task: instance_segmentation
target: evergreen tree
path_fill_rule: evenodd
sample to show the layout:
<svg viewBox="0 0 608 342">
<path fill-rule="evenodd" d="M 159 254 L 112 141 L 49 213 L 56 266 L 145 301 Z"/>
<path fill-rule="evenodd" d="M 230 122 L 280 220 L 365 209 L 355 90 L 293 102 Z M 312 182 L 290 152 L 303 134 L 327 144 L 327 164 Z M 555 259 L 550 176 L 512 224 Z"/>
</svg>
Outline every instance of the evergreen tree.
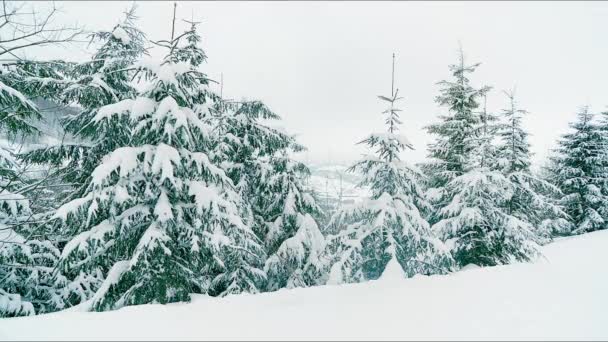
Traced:
<svg viewBox="0 0 608 342">
<path fill-rule="evenodd" d="M 42 234 L 36 232 L 39 213 L 32 211 L 27 191 L 36 190 L 37 186 L 26 174 L 28 170 L 18 158 L 18 153 L 22 147 L 18 142 L 23 142 L 25 138 L 39 134 L 39 130 L 34 123 L 41 117 L 39 109 L 31 100 L 39 92 L 45 91 L 44 86 L 36 89 L 35 85 L 40 83 L 41 76 L 52 71 L 47 65 L 31 62 L 19 62 L 11 65 L 5 64 L 0 71 L 0 133 L 2 137 L 0 148 L 0 317 L 20 316 L 52 311 L 62 307 L 60 284 L 65 279 L 53 277 L 53 269 L 59 254 L 58 249 Z"/>
<path fill-rule="evenodd" d="M 89 61 L 73 65 L 70 69 L 68 75 L 70 79 L 65 81 L 57 100 L 66 105 L 77 105 L 80 109 L 77 113 L 67 115 L 63 120 L 66 136 L 61 144 L 31 151 L 24 156 L 27 161 L 49 165 L 57 169 L 53 174 L 64 184 L 72 184 L 74 188 L 65 199 L 59 199 L 64 203 L 72 199 L 82 197 L 86 191 L 93 171 L 100 163 L 103 156 L 118 147 L 127 145 L 130 138 L 130 127 L 125 117 L 116 117 L 109 120 L 98 121 L 93 120 L 101 107 L 123 100 L 133 98 L 136 94 L 135 88 L 130 84 L 134 72 L 128 68 L 140 57 L 144 54 L 145 35 L 135 26 L 135 6 L 125 14 L 125 19 L 110 31 L 101 31 L 91 34 L 91 43 L 99 43 L 100 47 Z"/>
<path fill-rule="evenodd" d="M 560 230 L 567 223 L 565 214 L 553 199 L 560 195 L 559 189 L 554 185 L 533 173 L 531 169 L 531 158 L 530 145 L 528 141 L 529 134 L 522 128 L 522 118 L 529 113 L 517 107 L 514 92 L 504 92 L 509 101 L 509 107 L 501 112 L 506 122 L 502 125 L 499 134 L 501 142 L 499 150 L 501 170 L 514 187 L 514 192 L 512 196 L 507 202 L 507 212 L 524 221 L 528 222 L 534 226 L 539 237 L 546 241 L 550 239 L 553 231 Z"/>
<path fill-rule="evenodd" d="M 275 290 L 283 288 L 303 287 L 320 284 L 324 275 L 324 265 L 323 253 L 325 246 L 324 238 L 315 219 L 319 215 L 320 209 L 312 195 L 306 188 L 303 182 L 310 175 L 310 171 L 303 163 L 295 161 L 289 158 L 285 149 L 271 158 L 272 170 L 262 182 L 265 186 L 264 191 L 258 194 L 259 201 L 258 205 L 264 208 L 263 215 L 267 227 L 266 242 L 268 257 L 264 268 L 268 275 L 268 290 Z"/>
<path fill-rule="evenodd" d="M 288 157 L 289 153 L 303 151 L 304 147 L 297 143 L 293 137 L 264 123 L 273 120 L 280 120 L 279 116 L 259 101 L 219 101 L 216 106 L 214 113 L 208 120 L 215 130 L 214 158 L 225 170 L 235 184 L 240 197 L 239 207 L 246 223 L 253 228 L 260 240 L 264 241 L 267 258 L 265 269 L 268 274 L 267 290 L 275 290 L 285 287 L 297 287 L 317 284 L 323 272 L 320 257 L 324 242 L 316 221 L 321 211 L 304 183 L 310 172 L 304 164 L 295 161 Z"/>
<path fill-rule="evenodd" d="M 602 179 L 601 184 L 602 193 L 605 198 L 608 198 L 608 110 L 600 113 L 599 127 L 601 139 L 602 160 L 602 164 L 600 168 L 601 176 Z M 601 213 L 605 220 L 608 220 L 608 206 L 601 209 Z"/>
<path fill-rule="evenodd" d="M 562 136 L 557 150 L 559 154 L 555 160 L 557 168 L 555 176 L 556 181 L 564 195 L 560 201 L 565 211 L 569 215 L 571 224 L 569 234 L 578 234 L 606 228 L 606 208 L 608 208 L 608 198 L 602 191 L 607 178 L 605 167 L 603 136 L 601 127 L 593 122 L 594 116 L 587 107 L 583 107 L 577 115 L 577 121 L 569 125 L 574 131 Z"/>
<path fill-rule="evenodd" d="M 24 281 L 27 276 L 17 263 L 15 259 L 22 258 L 23 253 L 21 253 L 22 245 L 27 241 L 15 231 L 26 225 L 31 213 L 28 200 L 17 190 L 24 185 L 20 182 L 21 171 L 9 146 L 0 146 L 0 184 L 1 188 L 0 195 L 0 317 L 24 315 L 31 315 L 35 313 L 34 307 L 28 295 L 32 284 Z M 31 103 L 24 98 L 25 106 Z M 7 103 L 6 98 L 0 97 L 3 102 Z M 4 113 L 6 118 L 10 113 Z"/>
<path fill-rule="evenodd" d="M 139 72 L 146 77 L 149 85 L 139 96 L 102 107 L 91 120 L 99 123 L 121 114 L 126 114 L 132 127 L 130 146 L 119 147 L 105 156 L 93 172 L 84 196 L 62 206 L 57 213 L 68 226 L 81 226 L 86 228 L 71 240 L 63 250 L 61 266 L 74 278 L 82 274 L 105 280 L 95 286 L 95 294 L 92 298 L 92 309 L 107 310 L 127 305 L 157 302 L 163 303 L 188 300 L 190 293 L 210 293 L 222 295 L 243 292 L 257 292 L 266 275 L 261 269 L 263 250 L 254 234 L 241 220 L 236 205 L 238 199 L 229 177 L 208 158 L 209 141 L 208 128 L 201 119 L 212 95 L 208 88 L 208 78 L 197 69 L 204 60 L 204 53 L 198 48 L 193 48 L 192 43 L 199 40 L 193 23 L 192 28 L 177 38 L 159 43 L 170 51 L 161 62 L 145 61 L 139 63 Z"/>
<path fill-rule="evenodd" d="M 402 135 L 397 132 L 401 123 L 395 103 L 399 98 L 395 90 L 390 97 L 380 96 L 378 97 L 391 105 L 382 113 L 386 115 L 387 132 L 372 134 L 361 142 L 376 150 L 376 156 L 368 156 L 351 167 L 349 171 L 358 171 L 364 176 L 359 186 L 369 186 L 372 193 L 370 198 L 350 208 L 347 208 L 333 216 L 331 224 L 342 227 L 336 235 L 328 237 L 329 248 L 334 260 L 329 277 L 329 283 L 355 282 L 370 279 L 376 279 L 383 275 L 387 276 L 410 277 L 416 274 L 444 273 L 450 269 L 450 256 L 444 252 L 443 244 L 433 236 L 428 224 L 419 211 L 428 206 L 424 198 L 424 193 L 416 179 L 422 175 L 418 169 L 402 161 L 399 154 L 404 150 L 413 148 L 411 143 Z"/>
<path fill-rule="evenodd" d="M 298 144 L 293 137 L 279 130 L 268 126 L 264 122 L 280 120 L 280 116 L 269 109 L 266 105 L 259 101 L 242 101 L 238 102 L 221 100 L 217 102 L 212 115 L 208 116 L 207 121 L 214 129 L 214 143 L 212 159 L 222 166 L 235 185 L 241 200 L 239 207 L 248 224 L 262 241 L 266 240 L 267 230 L 265 212 L 266 208 L 258 203 L 260 194 L 267 185 L 261 180 L 268 178 L 274 167 L 270 164 L 270 157 L 285 149 L 291 149 L 295 152 L 303 151 L 304 147 Z"/>
<path fill-rule="evenodd" d="M 71 83 L 71 79 L 76 63 L 63 60 L 41 61 L 22 60 L 15 62 L 12 66 L 12 70 L 16 77 L 11 85 L 35 103 L 41 103 L 38 107 L 41 112 L 45 110 L 44 105 L 45 102 L 53 106 L 61 105 L 61 97 L 62 93 Z"/>
<path fill-rule="evenodd" d="M 479 116 L 479 124 L 474 132 L 474 138 L 470 139 L 477 145 L 474 150 L 476 152 L 471 155 L 472 163 L 478 163 L 480 167 L 492 170 L 497 169 L 499 161 L 499 151 L 495 144 L 495 139 L 500 127 L 498 123 L 499 117 L 487 110 L 487 94 L 483 93 L 483 102 L 484 102 L 482 110 L 477 113 Z"/>
<path fill-rule="evenodd" d="M 441 122 L 427 126 L 428 132 L 437 136 L 435 142 L 429 145 L 429 155 L 430 161 L 422 167 L 430 177 L 428 184 L 431 203 L 436 209 L 447 205 L 450 199 L 445 197 L 444 189 L 448 182 L 465 173 L 465 165 L 473 156 L 473 152 L 477 147 L 477 138 L 480 125 L 480 116 L 475 112 L 479 106 L 479 100 L 489 91 L 490 87 L 473 88 L 467 75 L 473 73 L 480 64 L 467 65 L 465 62 L 464 53 L 461 48 L 459 55 L 459 63 L 449 67 L 455 79 L 451 81 L 444 80 L 438 83 L 441 87 L 440 94 L 436 99 L 437 104 L 448 107 L 450 114 L 440 116 Z M 432 213 L 429 218 L 431 223 L 438 222 L 438 217 Z"/>
<path fill-rule="evenodd" d="M 25 81 L 17 71 L 12 68 L 4 67 L 0 69 L 0 122 L 3 133 L 13 137 L 25 134 L 34 134 L 38 133 L 37 128 L 32 124 L 32 120 L 37 119 L 41 117 L 37 107 L 26 95 L 16 89 L 15 85 Z"/>
<path fill-rule="evenodd" d="M 502 161 L 502 167 L 506 173 L 510 173 L 524 170 L 529 172 L 531 164 L 530 157 L 531 157 L 530 146 L 528 139 L 529 134 L 523 129 L 522 124 L 523 117 L 529 113 L 526 110 L 518 108 L 515 98 L 514 91 L 509 92 L 504 92 L 509 101 L 509 107 L 502 110 L 502 114 L 506 122 L 501 128 L 500 136 L 502 144 L 500 150 Z"/>
<path fill-rule="evenodd" d="M 485 109 L 480 113 L 473 110 L 479 106 L 478 99 L 486 94 L 490 87 L 476 89 L 469 85 L 465 74 L 474 71 L 477 64 L 470 67 L 465 65 L 462 50 L 459 65 L 450 67 L 456 79 L 452 82 L 439 82 L 443 87 L 437 101 L 442 105 L 447 105 L 453 115 L 441 117 L 442 123 L 429 126 L 429 131 L 439 136 L 436 143 L 430 145 L 430 155 L 434 160 L 429 169 L 438 173 L 432 183 L 432 197 L 435 207 L 431 217 L 433 228 L 449 246 L 457 265 L 461 267 L 470 264 L 489 266 L 508 263 L 517 260 L 529 260 L 538 255 L 538 247 L 536 237 L 530 223 L 511 214 L 506 208 L 515 190 L 515 186 L 498 169 L 496 149 L 493 145 L 497 131 L 490 114 Z"/>
<path fill-rule="evenodd" d="M 16 231 L 27 231 L 23 225 L 11 226 L 1 225 L 0 230 L 0 317 L 8 317 L 30 315 L 54 311 L 64 307 L 63 301 L 65 293 L 62 289 L 66 283 L 66 278 L 55 275 L 54 268 L 59 257 L 59 250 L 47 239 L 34 238 L 20 234 Z M 19 216 L 29 214 L 29 208 L 27 199 L 20 197 L 7 198 L 3 197 L 0 201 L 2 208 L 0 214 L 4 220 L 9 216 Z"/>
<path fill-rule="evenodd" d="M 39 232 L 49 228 L 44 222 L 51 212 L 57 208 L 57 190 L 61 185 L 54 176 L 55 170 L 46 166 L 40 167 L 26 158 L 27 154 L 38 141 L 45 138 L 44 134 L 54 130 L 53 123 L 47 121 L 47 115 L 44 111 L 52 111 L 52 108 L 61 108 L 61 93 L 69 83 L 69 74 L 74 64 L 63 61 L 34 61 L 22 60 L 8 66 L 10 73 L 14 76 L 7 79 L 13 88 L 29 99 L 36 108 L 36 113 L 26 119 L 29 128 L 19 136 L 9 133 L 7 139 L 15 142 L 13 150 L 15 162 L 21 169 L 20 181 L 24 183 L 19 192 L 30 200 L 30 207 L 33 216 L 37 216 L 35 225 L 28 225 L 29 229 Z"/>
<path fill-rule="evenodd" d="M 557 150 L 552 150 L 546 161 L 540 168 L 537 176 L 551 185 L 553 189 L 549 191 L 540 192 L 555 206 L 560 210 L 560 216 L 555 216 L 549 217 L 542 221 L 539 227 L 539 231 L 541 235 L 541 242 L 545 243 L 551 241 L 555 237 L 568 235 L 572 227 L 569 216 L 564 210 L 561 204 L 563 195 L 560 188 L 559 179 L 559 155 Z"/>
<path fill-rule="evenodd" d="M 440 219 L 432 228 L 437 231 L 451 248 L 452 255 L 460 267 L 470 264 L 475 264 L 481 266 L 492 266 L 502 264 L 507 264 L 514 261 L 528 261 L 538 255 L 538 245 L 534 229 L 529 223 L 509 214 L 505 208 L 513 192 L 513 186 L 506 177 L 499 172 L 479 167 L 473 167 L 461 176 L 457 177 L 448 183 L 446 190 L 447 196 L 452 199 L 447 206 L 440 209 L 439 214 Z"/>
<path fill-rule="evenodd" d="M 58 204 L 68 203 L 73 199 L 86 196 L 94 169 L 100 164 L 103 156 L 120 146 L 126 146 L 130 140 L 130 124 L 125 116 L 116 116 L 103 120 L 93 120 L 103 106 L 134 97 L 135 90 L 130 83 L 134 73 L 128 69 L 144 51 L 144 34 L 135 27 L 135 6 L 126 13 L 125 19 L 110 31 L 101 31 L 91 34 L 91 43 L 100 43 L 99 48 L 89 61 L 69 65 L 53 64 L 61 77 L 51 74 L 35 79 L 41 84 L 48 84 L 45 97 L 64 105 L 77 106 L 78 111 L 61 119 L 65 133 L 61 144 L 36 149 L 21 156 L 26 162 L 44 165 L 49 171 L 40 182 L 58 184 L 72 189 L 61 193 L 55 200 Z M 71 280 L 63 289 L 67 304 L 79 303 L 91 297 L 102 279 L 101 273 L 81 273 L 69 275 Z M 86 225 L 65 225 L 51 217 L 42 221 L 43 229 L 52 231 L 56 240 L 63 244 L 87 229 Z M 58 282 L 66 277 L 60 272 L 54 272 Z"/>
</svg>

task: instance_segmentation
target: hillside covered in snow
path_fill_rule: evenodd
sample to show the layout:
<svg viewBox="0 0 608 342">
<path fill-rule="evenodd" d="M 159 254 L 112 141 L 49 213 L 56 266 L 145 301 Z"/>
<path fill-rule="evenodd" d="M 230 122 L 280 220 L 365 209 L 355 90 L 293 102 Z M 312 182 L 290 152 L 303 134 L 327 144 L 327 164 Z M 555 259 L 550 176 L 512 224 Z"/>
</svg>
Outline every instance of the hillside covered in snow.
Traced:
<svg viewBox="0 0 608 342">
<path fill-rule="evenodd" d="M 358 340 L 449 339 L 608 340 L 607 312 L 608 302 L 608 273 L 604 262 L 608 259 L 608 230 L 575 237 L 558 240 L 543 249 L 544 257 L 533 263 L 465 270 L 445 276 L 417 277 L 410 279 L 382 279 L 359 284 L 315 287 L 254 295 L 244 294 L 220 298 L 197 296 L 190 304 L 146 305 L 126 307 L 116 311 L 99 313 L 77 311 L 78 307 L 62 312 L 31 317 L 0 320 L 0 340 L 111 340 L 115 339 L 162 340 L 225 340 L 338 339 Z"/>
</svg>

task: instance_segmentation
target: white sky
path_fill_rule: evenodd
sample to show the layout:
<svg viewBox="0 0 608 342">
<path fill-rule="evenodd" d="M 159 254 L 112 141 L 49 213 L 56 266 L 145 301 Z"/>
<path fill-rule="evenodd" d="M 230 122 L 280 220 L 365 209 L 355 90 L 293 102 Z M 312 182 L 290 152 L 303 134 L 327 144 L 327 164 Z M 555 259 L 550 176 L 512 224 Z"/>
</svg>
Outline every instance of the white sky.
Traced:
<svg viewBox="0 0 608 342">
<path fill-rule="evenodd" d="M 437 82 L 450 76 L 447 65 L 456 62 L 456 51 L 460 40 L 470 62 L 483 62 L 471 80 L 476 85 L 486 84 L 495 87 L 488 100 L 488 109 L 496 111 L 507 104 L 501 90 L 516 86 L 520 104 L 532 113 L 524 123 L 532 135 L 531 142 L 538 162 L 545 157 L 559 135 L 564 132 L 579 106 L 589 104 L 594 111 L 606 110 L 608 103 L 608 2 L 369 2 L 178 2 L 178 18 L 202 21 L 203 47 L 209 57 L 205 70 L 215 80 L 224 72 L 224 97 L 261 99 L 284 118 L 283 127 L 299 136 L 299 141 L 310 149 L 304 157 L 315 162 L 345 162 L 358 158 L 365 149 L 354 144 L 373 131 L 384 130 L 381 113 L 384 105 L 375 95 L 390 94 L 391 53 L 397 53 L 396 84 L 405 98 L 402 102 L 404 124 L 402 130 L 415 145 L 416 150 L 404 154 L 403 159 L 418 162 L 426 157 L 426 144 L 433 140 L 422 128 L 444 111 L 433 101 L 439 90 Z M 63 11 L 61 20 L 71 24 L 75 21 L 91 30 L 113 28 L 130 2 L 56 2 Z M 167 39 L 170 35 L 173 2 L 138 2 L 139 27 L 152 39 Z M 84 48 L 72 47 L 65 49 L 55 48 L 43 50 L 44 57 L 77 60 L 85 58 Z M 31 3 L 42 10 L 46 3 Z"/>
</svg>

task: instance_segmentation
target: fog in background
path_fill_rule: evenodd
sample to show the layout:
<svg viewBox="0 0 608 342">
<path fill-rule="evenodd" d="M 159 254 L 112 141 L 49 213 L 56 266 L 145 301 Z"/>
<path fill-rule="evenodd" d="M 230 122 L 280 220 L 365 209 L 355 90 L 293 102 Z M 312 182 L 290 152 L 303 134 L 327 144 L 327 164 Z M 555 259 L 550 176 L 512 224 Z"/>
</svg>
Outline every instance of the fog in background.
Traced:
<svg viewBox="0 0 608 342">
<path fill-rule="evenodd" d="M 608 2 L 554 2 L 230 2 L 177 2 L 177 33 L 188 26 L 181 19 L 200 21 L 199 31 L 203 37 L 202 46 L 209 58 L 203 70 L 218 82 L 223 72 L 225 98 L 262 100 L 283 118 L 282 127 L 299 136 L 299 141 L 310 149 L 300 158 L 317 163 L 343 163 L 352 161 L 367 150 L 354 144 L 371 132 L 384 130 L 382 112 L 385 106 L 376 95 L 389 95 L 391 88 L 391 54 L 396 53 L 396 85 L 404 98 L 401 102 L 403 124 L 402 131 L 414 144 L 416 150 L 403 153 L 403 159 L 417 163 L 426 157 L 426 144 L 434 139 L 422 128 L 446 111 L 433 101 L 440 90 L 436 83 L 451 76 L 447 65 L 457 62 L 458 43 L 462 44 L 469 63 L 483 62 L 471 79 L 475 86 L 488 85 L 495 87 L 488 97 L 488 110 L 496 112 L 508 105 L 501 91 L 517 86 L 517 97 L 522 108 L 531 111 L 524 124 L 530 132 L 535 162 L 542 162 L 560 134 L 566 132 L 579 106 L 588 105 L 596 112 L 608 109 Z M 55 2 L 63 11 L 58 21 L 77 22 L 89 30 L 110 29 L 123 18 L 123 12 L 131 6 L 130 2 L 76 2 Z M 138 2 L 138 26 L 153 40 L 170 38 L 173 2 L 157 2 Z M 83 61 L 92 50 L 85 43 L 62 48 L 56 47 L 30 51 L 32 57 Z M 50 3 L 32 2 L 30 6 L 43 10 Z"/>
</svg>

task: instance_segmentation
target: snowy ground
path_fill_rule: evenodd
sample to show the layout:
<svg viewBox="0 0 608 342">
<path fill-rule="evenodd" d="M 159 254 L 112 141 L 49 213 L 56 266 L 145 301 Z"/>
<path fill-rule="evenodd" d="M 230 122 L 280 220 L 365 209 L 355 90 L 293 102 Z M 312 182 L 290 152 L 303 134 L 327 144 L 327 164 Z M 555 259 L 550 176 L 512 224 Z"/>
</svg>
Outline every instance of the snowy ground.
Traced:
<svg viewBox="0 0 608 342">
<path fill-rule="evenodd" d="M 167 340 L 240 339 L 338 339 L 359 340 L 382 339 L 548 339 L 573 340 L 608 340 L 608 230 L 555 242 L 544 249 L 546 258 L 535 263 L 480 269 L 470 269 L 447 276 L 421 277 L 407 280 L 370 282 L 361 284 L 290 290 L 258 295 L 240 295 L 221 299 L 198 296 L 190 304 L 152 305 L 129 307 L 113 312 L 100 313 L 64 312 L 34 317 L 0 320 L 0 339 L 106 340 L 111 339 Z"/>
</svg>

